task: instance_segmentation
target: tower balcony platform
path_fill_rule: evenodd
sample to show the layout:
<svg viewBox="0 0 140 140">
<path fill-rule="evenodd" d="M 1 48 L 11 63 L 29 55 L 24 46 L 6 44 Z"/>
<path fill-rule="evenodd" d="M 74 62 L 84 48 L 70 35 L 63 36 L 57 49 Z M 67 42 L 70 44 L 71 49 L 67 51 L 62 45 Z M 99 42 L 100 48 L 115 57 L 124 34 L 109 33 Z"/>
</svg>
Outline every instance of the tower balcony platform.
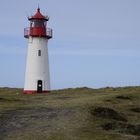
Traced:
<svg viewBox="0 0 140 140">
<path fill-rule="evenodd" d="M 52 34 L 53 32 L 51 28 L 37 27 L 26 27 L 28 28 L 24 28 L 24 36 L 25 38 L 29 38 L 29 36 L 36 37 L 47 37 L 45 38 L 51 39 L 52 38 Z"/>
</svg>

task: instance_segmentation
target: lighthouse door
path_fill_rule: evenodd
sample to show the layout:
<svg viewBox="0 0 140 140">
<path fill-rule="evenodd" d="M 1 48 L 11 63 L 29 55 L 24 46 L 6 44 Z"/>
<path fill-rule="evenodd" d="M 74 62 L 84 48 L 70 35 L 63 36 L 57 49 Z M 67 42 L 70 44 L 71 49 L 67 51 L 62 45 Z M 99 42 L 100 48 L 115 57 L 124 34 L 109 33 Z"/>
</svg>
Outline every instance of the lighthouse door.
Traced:
<svg viewBox="0 0 140 140">
<path fill-rule="evenodd" d="M 38 93 L 42 93 L 42 80 L 38 80 L 37 83 L 37 91 Z"/>
</svg>

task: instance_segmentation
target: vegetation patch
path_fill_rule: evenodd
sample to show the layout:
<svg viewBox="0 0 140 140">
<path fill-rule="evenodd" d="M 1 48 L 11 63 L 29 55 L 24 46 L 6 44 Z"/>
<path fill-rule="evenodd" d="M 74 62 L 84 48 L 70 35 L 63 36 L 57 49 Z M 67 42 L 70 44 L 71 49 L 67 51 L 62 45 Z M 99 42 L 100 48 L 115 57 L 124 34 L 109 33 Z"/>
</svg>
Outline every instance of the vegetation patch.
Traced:
<svg viewBox="0 0 140 140">
<path fill-rule="evenodd" d="M 8 101 L 6 102 L 14 101 L 12 102 L 19 101 L 21 100 L 19 99 L 12 99 L 4 98 L 0 97 L 0 102 L 5 102 Z"/>
<path fill-rule="evenodd" d="M 72 98 L 72 97 L 67 96 L 63 96 L 61 97 L 56 97 L 56 99 L 64 100 Z"/>
<path fill-rule="evenodd" d="M 138 113 L 140 113 L 140 106 L 139 108 L 135 108 L 129 109 L 132 111 Z"/>
<path fill-rule="evenodd" d="M 106 123 L 100 126 L 105 130 L 116 130 L 121 133 L 130 134 L 131 135 L 140 136 L 140 123 L 139 125 L 135 125 L 127 123 L 121 122 L 108 122 L 110 123 Z"/>
<path fill-rule="evenodd" d="M 123 96 L 119 95 L 121 96 L 116 96 L 117 99 L 128 100 L 132 99 L 131 98 L 127 96 Z"/>
<path fill-rule="evenodd" d="M 125 115 L 122 115 L 116 111 L 110 108 L 103 107 L 99 107 L 93 108 L 95 107 L 90 107 L 89 111 L 90 109 L 90 114 L 94 116 L 103 118 L 117 120 L 118 121 L 122 121 L 126 122 L 128 120 L 123 116 Z"/>
</svg>

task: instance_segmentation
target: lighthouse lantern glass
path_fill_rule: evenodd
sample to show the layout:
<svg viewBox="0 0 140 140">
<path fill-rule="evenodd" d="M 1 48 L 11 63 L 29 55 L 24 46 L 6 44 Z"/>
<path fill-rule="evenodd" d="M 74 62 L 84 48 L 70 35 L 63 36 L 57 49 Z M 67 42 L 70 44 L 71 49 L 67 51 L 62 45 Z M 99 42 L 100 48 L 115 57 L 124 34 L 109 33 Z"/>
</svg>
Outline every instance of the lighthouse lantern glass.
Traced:
<svg viewBox="0 0 140 140">
<path fill-rule="evenodd" d="M 43 20 L 39 20 L 35 19 L 31 21 L 31 27 L 45 27 L 46 26 L 46 22 Z"/>
</svg>

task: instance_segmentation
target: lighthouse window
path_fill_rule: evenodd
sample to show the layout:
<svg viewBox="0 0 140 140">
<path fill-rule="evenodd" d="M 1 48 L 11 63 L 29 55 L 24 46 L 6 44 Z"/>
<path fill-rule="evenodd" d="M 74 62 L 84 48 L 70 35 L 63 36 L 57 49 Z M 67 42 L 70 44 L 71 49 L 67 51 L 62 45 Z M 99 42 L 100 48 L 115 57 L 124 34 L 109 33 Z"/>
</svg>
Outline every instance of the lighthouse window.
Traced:
<svg viewBox="0 0 140 140">
<path fill-rule="evenodd" d="M 44 27 L 44 21 L 40 20 L 34 20 L 33 23 L 33 27 Z"/>
<path fill-rule="evenodd" d="M 38 56 L 41 56 L 41 50 L 38 50 Z"/>
</svg>

